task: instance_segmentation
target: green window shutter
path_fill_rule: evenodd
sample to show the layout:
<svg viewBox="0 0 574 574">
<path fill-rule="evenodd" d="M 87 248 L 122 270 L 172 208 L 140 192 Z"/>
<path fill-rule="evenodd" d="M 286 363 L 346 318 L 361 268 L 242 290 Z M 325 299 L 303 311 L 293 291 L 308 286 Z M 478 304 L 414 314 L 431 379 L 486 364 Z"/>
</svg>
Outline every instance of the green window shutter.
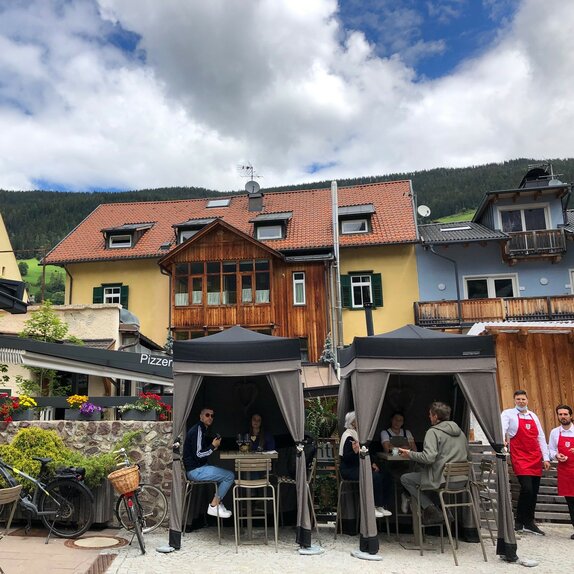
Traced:
<svg viewBox="0 0 574 574">
<path fill-rule="evenodd" d="M 341 291 L 341 299 L 342 299 L 341 303 L 342 307 L 350 308 L 352 307 L 351 286 L 350 275 L 343 275 L 340 277 Z"/>
<path fill-rule="evenodd" d="M 98 287 L 94 287 L 93 290 L 93 303 L 96 304 L 100 303 L 99 304 L 103 303 L 103 288 L 104 287 L 100 286 Z"/>
<path fill-rule="evenodd" d="M 381 274 L 371 274 L 371 283 L 373 298 L 373 303 L 374 307 L 383 307 L 383 298 L 382 279 Z"/>
<path fill-rule="evenodd" d="M 122 285 L 121 287 L 120 298 L 120 302 L 123 307 L 127 309 L 128 307 L 128 295 L 129 289 L 127 285 Z"/>
</svg>

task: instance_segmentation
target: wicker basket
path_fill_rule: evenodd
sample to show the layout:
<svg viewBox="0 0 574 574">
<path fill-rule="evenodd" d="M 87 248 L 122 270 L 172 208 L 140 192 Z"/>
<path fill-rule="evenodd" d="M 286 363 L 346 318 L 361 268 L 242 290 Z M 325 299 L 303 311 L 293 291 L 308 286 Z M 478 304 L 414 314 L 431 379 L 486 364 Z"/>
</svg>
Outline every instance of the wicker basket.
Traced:
<svg viewBox="0 0 574 574">
<path fill-rule="evenodd" d="M 139 468 L 136 465 L 111 472 L 107 477 L 113 485 L 115 491 L 120 495 L 125 493 L 134 491 L 138 488 L 140 479 L 139 472 Z"/>
</svg>

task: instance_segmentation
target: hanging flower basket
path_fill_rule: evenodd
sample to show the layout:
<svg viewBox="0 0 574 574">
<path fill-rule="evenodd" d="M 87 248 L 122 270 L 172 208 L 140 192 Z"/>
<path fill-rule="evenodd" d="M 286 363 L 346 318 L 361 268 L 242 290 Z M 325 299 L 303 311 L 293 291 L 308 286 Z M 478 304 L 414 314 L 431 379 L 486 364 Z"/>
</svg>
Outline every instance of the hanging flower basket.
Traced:
<svg viewBox="0 0 574 574">
<path fill-rule="evenodd" d="M 102 411 L 95 411 L 89 414 L 84 414 L 78 409 L 66 409 L 64 415 L 65 413 L 65 420 L 80 421 L 96 421 L 101 420 L 102 416 Z"/>
<path fill-rule="evenodd" d="M 30 421 L 35 419 L 33 410 L 22 410 L 24 411 L 17 412 L 13 412 L 12 415 L 12 420 L 15 421 Z"/>
</svg>

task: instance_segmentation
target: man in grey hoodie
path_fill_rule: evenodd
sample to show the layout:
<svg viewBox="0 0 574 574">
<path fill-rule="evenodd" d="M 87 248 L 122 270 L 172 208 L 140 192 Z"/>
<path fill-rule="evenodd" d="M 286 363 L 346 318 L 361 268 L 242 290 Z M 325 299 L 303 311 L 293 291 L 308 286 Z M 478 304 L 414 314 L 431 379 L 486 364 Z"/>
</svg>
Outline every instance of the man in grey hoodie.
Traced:
<svg viewBox="0 0 574 574">
<path fill-rule="evenodd" d="M 439 488 L 444 482 L 444 468 L 447 463 L 454 462 L 463 462 L 471 459 L 466 436 L 455 422 L 450 421 L 451 409 L 447 404 L 440 402 L 433 402 L 429 408 L 429 416 L 432 427 L 425 434 L 423 449 L 420 453 L 402 448 L 398 450 L 402 457 L 412 460 L 423 466 L 421 472 L 415 472 L 402 475 L 401 481 L 406 490 L 417 500 L 419 493 L 422 512 L 422 518 L 423 524 L 437 524 L 444 521 L 443 514 L 424 491 Z"/>
</svg>

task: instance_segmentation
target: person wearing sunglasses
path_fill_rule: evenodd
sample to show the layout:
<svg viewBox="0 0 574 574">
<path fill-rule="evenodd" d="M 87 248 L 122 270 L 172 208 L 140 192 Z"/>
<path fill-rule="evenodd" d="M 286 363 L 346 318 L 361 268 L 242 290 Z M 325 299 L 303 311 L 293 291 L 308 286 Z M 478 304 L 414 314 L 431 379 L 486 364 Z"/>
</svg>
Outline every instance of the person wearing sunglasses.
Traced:
<svg viewBox="0 0 574 574">
<path fill-rule="evenodd" d="M 219 496 L 215 496 L 208 506 L 207 513 L 212 516 L 218 516 L 222 518 L 229 518 L 232 514 L 221 501 L 234 483 L 234 472 L 207 464 L 210 455 L 219 448 L 222 439 L 218 434 L 212 439 L 207 436 L 207 431 L 213 422 L 214 412 L 212 408 L 205 407 L 200 411 L 199 422 L 190 428 L 186 436 L 183 453 L 183 458 L 187 479 L 200 482 L 217 481 Z"/>
</svg>

